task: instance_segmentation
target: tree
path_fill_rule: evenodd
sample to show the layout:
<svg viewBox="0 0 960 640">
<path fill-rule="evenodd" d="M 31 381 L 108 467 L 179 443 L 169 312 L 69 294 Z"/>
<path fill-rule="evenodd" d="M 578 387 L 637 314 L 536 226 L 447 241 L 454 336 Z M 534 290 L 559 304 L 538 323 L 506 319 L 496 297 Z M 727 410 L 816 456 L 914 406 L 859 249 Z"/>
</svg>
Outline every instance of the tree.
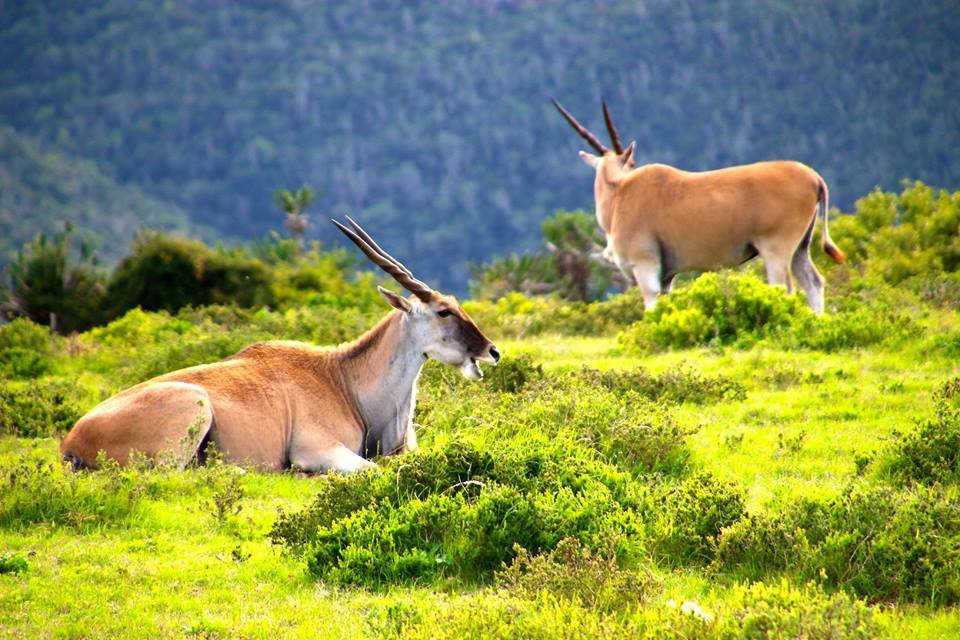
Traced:
<svg viewBox="0 0 960 640">
<path fill-rule="evenodd" d="M 293 192 L 286 189 L 278 189 L 274 194 L 274 204 L 286 214 L 284 225 L 291 237 L 297 241 L 297 245 L 301 250 L 304 244 L 303 237 L 309 224 L 309 220 L 304 212 L 306 208 L 315 199 L 315 193 L 313 189 L 307 186 L 303 186 Z"/>
</svg>

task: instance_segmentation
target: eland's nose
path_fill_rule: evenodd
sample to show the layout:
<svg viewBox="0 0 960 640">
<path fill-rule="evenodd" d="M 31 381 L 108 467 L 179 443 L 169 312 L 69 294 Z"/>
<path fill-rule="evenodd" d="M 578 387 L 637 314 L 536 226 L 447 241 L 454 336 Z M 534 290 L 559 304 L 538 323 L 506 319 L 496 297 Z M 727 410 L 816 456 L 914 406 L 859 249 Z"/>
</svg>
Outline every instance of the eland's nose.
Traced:
<svg viewBox="0 0 960 640">
<path fill-rule="evenodd" d="M 494 362 L 498 362 L 500 358 L 500 354 L 496 347 L 495 346 L 491 346 L 489 352 L 491 357 L 493 358 Z"/>
</svg>

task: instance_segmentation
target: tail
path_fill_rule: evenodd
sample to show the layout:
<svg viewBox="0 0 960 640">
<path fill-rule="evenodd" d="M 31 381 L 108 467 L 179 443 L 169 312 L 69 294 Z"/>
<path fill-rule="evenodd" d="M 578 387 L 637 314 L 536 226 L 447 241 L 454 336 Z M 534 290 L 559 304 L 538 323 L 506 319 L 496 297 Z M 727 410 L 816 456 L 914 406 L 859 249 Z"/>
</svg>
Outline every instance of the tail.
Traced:
<svg viewBox="0 0 960 640">
<path fill-rule="evenodd" d="M 819 215 L 822 217 L 822 223 L 821 246 L 825 253 L 838 264 L 844 263 L 846 259 L 845 254 L 834 244 L 830 238 L 828 228 L 829 195 L 826 183 L 821 179 L 819 180 L 818 201 Z"/>
</svg>

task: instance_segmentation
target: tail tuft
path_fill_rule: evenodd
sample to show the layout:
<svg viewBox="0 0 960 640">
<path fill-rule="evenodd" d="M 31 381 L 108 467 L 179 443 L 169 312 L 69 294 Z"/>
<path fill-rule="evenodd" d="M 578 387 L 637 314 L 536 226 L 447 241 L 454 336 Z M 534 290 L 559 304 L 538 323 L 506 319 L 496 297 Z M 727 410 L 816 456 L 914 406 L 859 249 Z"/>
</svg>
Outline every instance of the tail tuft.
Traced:
<svg viewBox="0 0 960 640">
<path fill-rule="evenodd" d="M 831 242 L 827 242 L 824 246 L 824 250 L 828 256 L 838 264 L 843 264 L 846 260 L 845 254 Z"/>
</svg>

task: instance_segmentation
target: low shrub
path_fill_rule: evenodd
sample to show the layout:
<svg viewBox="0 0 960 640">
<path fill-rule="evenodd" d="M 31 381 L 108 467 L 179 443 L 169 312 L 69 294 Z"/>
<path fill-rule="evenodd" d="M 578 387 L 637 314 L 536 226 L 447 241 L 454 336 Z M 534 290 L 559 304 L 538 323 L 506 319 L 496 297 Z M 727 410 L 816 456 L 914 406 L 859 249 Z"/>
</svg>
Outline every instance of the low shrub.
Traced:
<svg viewBox="0 0 960 640">
<path fill-rule="evenodd" d="M 960 493 L 956 487 L 917 487 L 907 490 L 856 487 L 831 500 L 804 500 L 776 513 L 743 519 L 724 530 L 717 551 L 717 566 L 726 571 L 734 570 L 747 577 L 758 577 L 773 571 L 781 571 L 812 579 L 818 579 L 831 586 L 845 589 L 871 600 L 895 600 L 944 605 L 960 602 Z"/>
<path fill-rule="evenodd" d="M 935 406 L 933 416 L 919 421 L 917 428 L 908 433 L 900 435 L 889 447 L 880 463 L 884 472 L 900 483 L 915 482 L 931 484 L 941 482 L 960 483 L 960 377 L 945 382 L 935 394 Z"/>
<path fill-rule="evenodd" d="M 762 338 L 788 329 L 797 323 L 798 318 L 810 313 L 799 297 L 787 295 L 784 289 L 764 284 L 755 277 L 737 274 L 706 273 L 697 278 L 693 283 L 659 299 L 656 307 L 620 336 L 621 345 L 632 351 L 655 351 L 672 348 L 686 348 L 711 344 L 751 344 Z"/>
<path fill-rule="evenodd" d="M 55 338 L 48 328 L 37 324 L 26 318 L 17 318 L 9 323 L 0 325 L 0 378 L 23 379 L 37 378 L 51 370 Z"/>
<path fill-rule="evenodd" d="M 588 544 L 625 527 L 622 512 L 631 510 L 631 500 L 626 489 L 629 477 L 596 459 L 590 451 L 570 441 L 510 441 L 484 444 L 462 437 L 442 438 L 432 446 L 384 463 L 386 468 L 330 480 L 308 508 L 296 514 L 281 513 L 271 533 L 273 541 L 305 555 L 311 573 L 326 580 L 378 588 L 388 584 L 423 581 L 448 576 L 470 581 L 482 580 L 515 556 L 514 544 L 535 552 L 552 549 L 562 538 L 575 535 Z M 625 553 L 629 545 L 619 545 L 618 552 Z"/>
<path fill-rule="evenodd" d="M 68 472 L 61 464 L 48 459 L 32 457 L 12 463 L 0 464 L 0 477 L 6 486 L 0 494 L 0 528 L 17 529 L 42 523 L 74 527 L 81 530 L 96 529 L 104 525 L 123 521 L 136 514 L 140 501 L 147 489 L 141 473 L 135 468 L 121 469 L 115 465 L 105 464 L 100 471 L 85 473 Z"/>
<path fill-rule="evenodd" d="M 11 383 L 0 385 L 0 433 L 6 433 L 23 437 L 47 437 L 66 433 L 83 414 L 94 404 L 94 400 L 74 383 L 60 378 L 26 383 Z"/>
<path fill-rule="evenodd" d="M 371 616 L 378 621 L 389 617 L 391 625 L 370 625 L 378 638 L 414 640 L 476 639 L 491 638 L 534 640 L 561 638 L 572 640 L 603 638 L 639 640 L 713 640 L 795 638 L 814 640 L 873 640 L 884 631 L 880 620 L 867 605 L 842 593 L 826 594 L 810 583 L 800 588 L 782 582 L 775 584 L 735 585 L 722 603 L 708 612 L 690 601 L 678 605 L 671 601 L 664 607 L 646 607 L 630 615 L 588 608 L 542 591 L 534 599 L 511 597 L 485 591 L 444 601 L 442 606 L 426 605 L 391 606 L 387 613 L 375 608 Z"/>
<path fill-rule="evenodd" d="M 597 302 L 568 302 L 557 298 L 528 296 L 515 292 L 509 292 L 495 302 L 479 300 L 466 301 L 463 306 L 488 335 L 498 338 L 510 337 L 515 338 L 546 334 L 569 335 L 608 335 L 633 323 L 643 317 L 644 309 L 642 297 L 635 287 L 625 292 Z"/>
<path fill-rule="evenodd" d="M 722 531 L 740 521 L 745 516 L 745 500 L 741 491 L 731 483 L 721 481 L 709 474 L 701 472 L 679 482 L 667 483 L 655 487 L 652 496 L 653 507 L 646 521 L 652 523 L 653 549 L 655 560 L 666 565 L 703 564 L 712 561 Z"/>
<path fill-rule="evenodd" d="M 517 554 L 512 563 L 497 573 L 495 577 L 496 584 L 501 592 L 521 599 L 534 600 L 544 593 L 572 602 L 594 612 L 632 611 L 648 601 L 661 587 L 659 580 L 648 570 L 626 570 L 620 567 L 612 551 L 593 553 L 574 538 L 565 538 L 549 553 L 534 556 L 523 549 L 516 549 Z"/>
<path fill-rule="evenodd" d="M 8 553 L 0 553 L 0 575 L 7 574 L 14 574 L 26 572 L 29 568 L 29 564 L 26 558 L 20 554 Z"/>
<path fill-rule="evenodd" d="M 570 370 L 553 375 L 551 384 L 561 386 L 571 380 L 606 389 L 616 394 L 632 392 L 651 400 L 660 400 L 677 403 L 688 402 L 696 404 L 706 404 L 727 401 L 738 401 L 746 398 L 746 391 L 742 384 L 724 376 L 705 376 L 690 368 L 681 366 L 658 375 L 653 374 L 640 367 L 624 370 L 600 371 L 584 367 L 578 370 Z"/>
<path fill-rule="evenodd" d="M 916 319 L 905 310 L 916 305 L 911 302 L 910 294 L 896 291 L 884 283 L 871 280 L 857 280 L 846 294 L 831 304 L 833 312 L 815 316 L 796 295 L 788 295 L 784 288 L 767 285 L 752 275 L 706 273 L 691 284 L 659 299 L 657 307 L 638 322 L 619 335 L 620 347 L 633 354 L 714 345 L 751 346 L 762 340 L 788 348 L 802 348 L 827 351 L 896 342 L 917 335 L 921 329 Z"/>
</svg>

